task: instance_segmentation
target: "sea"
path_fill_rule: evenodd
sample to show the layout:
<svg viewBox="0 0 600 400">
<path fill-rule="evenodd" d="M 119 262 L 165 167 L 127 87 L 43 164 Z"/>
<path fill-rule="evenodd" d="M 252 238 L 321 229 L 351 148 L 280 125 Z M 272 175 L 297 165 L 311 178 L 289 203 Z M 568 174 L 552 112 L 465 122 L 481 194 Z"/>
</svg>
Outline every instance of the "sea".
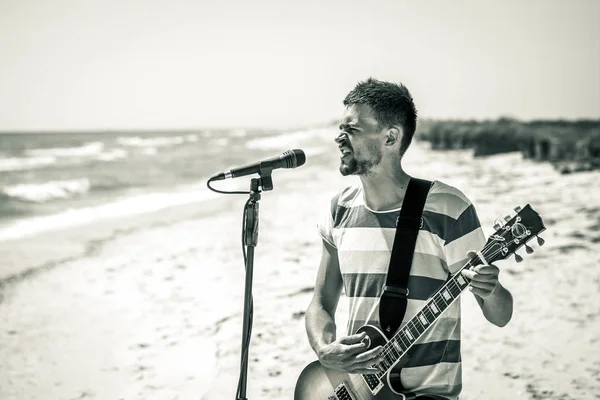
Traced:
<svg viewBox="0 0 600 400">
<path fill-rule="evenodd" d="M 206 190 L 206 180 L 214 174 L 274 155 L 283 134 L 288 139 L 300 136 L 306 137 L 311 131 L 290 131 L 230 129 L 208 130 L 192 131 L 118 132 L 74 132 L 0 133 L 0 241 L 17 239 L 53 229 L 69 227 L 106 218 L 115 218 L 154 211 L 173 206 L 205 200 L 214 193 Z M 261 145 L 252 145 L 257 139 Z M 280 147 L 282 152 L 288 149 Z"/>
</svg>

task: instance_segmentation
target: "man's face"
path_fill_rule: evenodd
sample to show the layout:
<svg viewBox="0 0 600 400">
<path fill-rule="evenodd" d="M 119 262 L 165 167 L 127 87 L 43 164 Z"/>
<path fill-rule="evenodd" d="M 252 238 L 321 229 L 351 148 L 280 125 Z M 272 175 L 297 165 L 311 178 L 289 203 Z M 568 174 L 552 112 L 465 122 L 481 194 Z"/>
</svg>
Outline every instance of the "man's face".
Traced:
<svg viewBox="0 0 600 400">
<path fill-rule="evenodd" d="M 346 108 L 339 129 L 341 130 L 335 140 L 341 152 L 339 172 L 344 176 L 353 174 L 358 175 L 367 175 L 381 162 L 382 154 L 380 147 L 382 138 L 382 132 L 368 105 L 358 105 L 351 105 Z"/>
</svg>

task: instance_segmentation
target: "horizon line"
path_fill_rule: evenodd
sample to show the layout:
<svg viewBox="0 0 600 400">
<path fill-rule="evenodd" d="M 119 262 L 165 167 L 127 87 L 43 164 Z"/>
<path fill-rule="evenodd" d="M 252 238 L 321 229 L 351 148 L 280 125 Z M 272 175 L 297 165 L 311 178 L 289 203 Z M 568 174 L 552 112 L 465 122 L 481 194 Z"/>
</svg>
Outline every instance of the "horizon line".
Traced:
<svg viewBox="0 0 600 400">
<path fill-rule="evenodd" d="M 95 128 L 79 129 L 75 128 L 57 129 L 28 129 L 0 130 L 0 135 L 17 134 L 27 134 L 42 133 L 47 134 L 70 133 L 87 133 L 91 134 L 106 133 L 132 133 L 136 132 L 145 133 L 190 133 L 202 131 L 233 131 L 237 130 L 254 131 L 290 131 L 321 128 L 337 124 L 337 118 L 332 120 L 320 123 L 312 123 L 304 125 L 282 127 L 252 126 L 234 126 L 228 127 L 224 126 L 218 127 L 213 126 L 199 127 L 177 127 L 169 128 L 165 127 L 149 128 Z M 532 123 L 549 122 L 565 122 L 569 123 L 594 122 L 600 123 L 600 117 L 554 118 L 543 118 L 525 119 L 509 116 L 501 116 L 493 118 L 434 117 L 425 117 L 419 118 L 418 122 L 497 122 L 501 120 L 509 120 L 528 124 Z"/>
</svg>

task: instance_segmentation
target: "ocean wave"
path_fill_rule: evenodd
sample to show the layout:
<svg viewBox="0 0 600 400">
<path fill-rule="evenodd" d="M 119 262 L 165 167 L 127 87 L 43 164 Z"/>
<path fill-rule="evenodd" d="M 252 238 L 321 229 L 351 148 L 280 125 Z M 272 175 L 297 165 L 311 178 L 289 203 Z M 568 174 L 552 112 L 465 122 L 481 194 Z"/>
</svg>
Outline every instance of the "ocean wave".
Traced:
<svg viewBox="0 0 600 400">
<path fill-rule="evenodd" d="M 2 188 L 2 194 L 16 200 L 34 203 L 42 203 L 53 200 L 62 199 L 67 199 L 84 194 L 90 190 L 91 185 L 89 179 L 83 179 L 56 181 L 51 181 L 43 183 L 33 184 L 19 184 Z"/>
<path fill-rule="evenodd" d="M 102 153 L 104 149 L 104 143 L 96 141 L 84 144 L 84 145 L 75 147 L 57 148 L 52 148 L 30 149 L 25 152 L 26 155 L 35 156 L 60 157 L 79 157 L 94 156 Z"/>
<path fill-rule="evenodd" d="M 320 128 L 290 132 L 285 132 L 277 135 L 253 139 L 246 142 L 246 147 L 250 149 L 281 149 L 287 147 L 292 147 L 301 145 L 307 143 L 307 139 L 319 138 L 325 140 L 331 140 L 332 143 L 335 134 L 335 130 L 331 128 Z"/>
<path fill-rule="evenodd" d="M 97 155 L 97 159 L 103 161 L 108 162 L 113 161 L 118 159 L 122 159 L 127 157 L 128 153 L 126 150 L 122 149 L 111 149 L 111 150 L 103 152 Z"/>
<path fill-rule="evenodd" d="M 207 192 L 204 183 L 197 185 L 192 185 L 185 187 L 181 187 L 173 192 L 155 193 L 134 196 L 103 205 L 69 210 L 56 214 L 46 216 L 26 218 L 16 221 L 12 224 L 0 230 L 0 241 L 10 240 L 29 236 L 37 233 L 81 225 L 91 221 L 127 217 L 156 211 L 175 206 L 179 206 L 204 201 L 218 197 L 217 193 Z"/>
<path fill-rule="evenodd" d="M 195 142 L 198 140 L 198 136 L 195 134 L 188 134 L 190 135 L 179 136 L 159 137 L 143 138 L 138 136 L 126 137 L 119 137 L 116 139 L 117 143 L 123 146 L 136 147 L 146 147 L 151 148 L 172 146 L 189 142 Z"/>
<path fill-rule="evenodd" d="M 19 171 L 43 168 L 50 165 L 55 164 L 57 160 L 56 157 L 50 156 L 40 156 L 38 157 L 20 157 L 0 158 L 0 172 Z"/>
</svg>

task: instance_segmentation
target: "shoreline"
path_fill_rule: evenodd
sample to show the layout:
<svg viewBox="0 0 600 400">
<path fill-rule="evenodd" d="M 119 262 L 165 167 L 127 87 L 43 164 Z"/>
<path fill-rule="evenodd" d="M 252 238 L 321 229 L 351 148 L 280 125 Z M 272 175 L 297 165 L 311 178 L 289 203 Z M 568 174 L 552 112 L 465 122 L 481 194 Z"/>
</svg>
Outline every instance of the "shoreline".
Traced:
<svg viewBox="0 0 600 400">
<path fill-rule="evenodd" d="M 92 256 L 104 244 L 117 239 L 122 236 L 161 226 L 175 225 L 187 219 L 200 219 L 218 211 L 219 208 L 229 208 L 231 203 L 242 201 L 238 198 L 209 198 L 195 203 L 165 207 L 158 210 L 138 214 L 122 218 L 113 217 L 71 226 L 56 228 L 18 238 L 0 241 L 0 251 L 5 262 L 4 268 L 0 270 L 0 288 L 5 285 L 65 263 Z M 6 269 L 6 264 L 12 266 Z"/>
</svg>

